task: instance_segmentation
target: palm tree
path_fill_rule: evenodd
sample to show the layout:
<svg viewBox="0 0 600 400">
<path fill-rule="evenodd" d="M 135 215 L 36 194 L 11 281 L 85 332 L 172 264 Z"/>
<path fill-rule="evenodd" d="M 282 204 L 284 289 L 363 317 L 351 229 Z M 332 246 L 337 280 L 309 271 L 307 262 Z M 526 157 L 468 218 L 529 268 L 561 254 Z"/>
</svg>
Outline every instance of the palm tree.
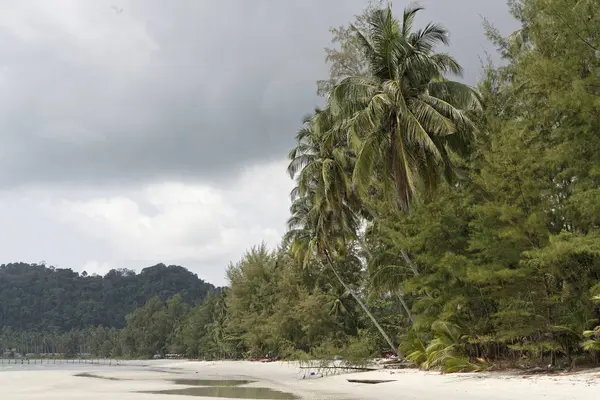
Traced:
<svg viewBox="0 0 600 400">
<path fill-rule="evenodd" d="M 291 161 L 288 170 L 291 176 L 297 179 L 298 185 L 292 192 L 291 216 L 288 222 L 288 231 L 284 239 L 284 244 L 291 243 L 291 250 L 304 266 L 314 260 L 324 268 L 321 256 L 341 285 L 356 301 L 369 317 L 393 350 L 397 352 L 396 347 L 356 292 L 343 279 L 336 267 L 339 260 L 348 260 L 348 242 L 356 238 L 360 220 L 355 211 L 357 197 L 352 190 L 348 177 L 351 164 L 351 155 L 341 146 L 336 146 L 339 136 L 339 130 L 335 125 L 328 110 L 317 110 L 312 118 L 305 119 L 304 125 L 297 135 L 298 144 L 290 153 Z"/>
<path fill-rule="evenodd" d="M 291 217 L 288 222 L 289 230 L 287 237 L 304 238 L 315 230 L 322 230 L 326 227 L 336 228 L 329 231 L 327 235 L 321 238 L 323 248 L 345 247 L 346 241 L 353 239 L 361 221 L 354 210 L 359 206 L 358 199 L 352 189 L 349 174 L 353 167 L 352 155 L 340 144 L 341 133 L 334 126 L 330 110 L 316 110 L 313 116 L 305 118 L 303 126 L 296 136 L 297 145 L 289 154 L 290 162 L 288 169 L 290 176 L 296 179 L 297 185 L 292 191 Z M 317 251 L 315 240 L 304 241 L 307 250 Z M 296 240 L 296 251 L 300 243 Z"/>
<path fill-rule="evenodd" d="M 446 79 L 447 74 L 461 75 L 462 69 L 456 60 L 447 54 L 433 52 L 438 44 L 448 45 L 447 31 L 438 24 L 430 23 L 420 30 L 413 31 L 412 26 L 415 16 L 422 7 L 406 7 L 401 22 L 393 17 L 391 7 L 371 13 L 366 32 L 356 31 L 369 66 L 369 75 L 343 79 L 333 90 L 329 98 L 329 106 L 333 117 L 347 133 L 347 141 L 357 155 L 352 178 L 353 183 L 360 194 L 364 195 L 376 176 L 383 182 L 386 195 L 403 209 L 408 211 L 419 181 L 428 189 L 434 189 L 442 176 L 449 180 L 455 176 L 451 153 L 467 154 L 475 128 L 465 112 L 480 107 L 479 95 L 470 86 Z"/>
</svg>

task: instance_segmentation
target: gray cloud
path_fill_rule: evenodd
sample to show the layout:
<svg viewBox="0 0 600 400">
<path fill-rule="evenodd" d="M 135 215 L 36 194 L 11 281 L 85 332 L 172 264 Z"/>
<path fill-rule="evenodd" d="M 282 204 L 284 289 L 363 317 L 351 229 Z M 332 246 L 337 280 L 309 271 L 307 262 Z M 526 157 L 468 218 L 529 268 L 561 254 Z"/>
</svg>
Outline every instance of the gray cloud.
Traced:
<svg viewBox="0 0 600 400">
<path fill-rule="evenodd" d="M 245 165 L 283 157 L 291 145 L 301 117 L 318 103 L 314 82 L 328 73 L 323 61 L 323 47 L 329 44 L 328 27 L 348 22 L 367 2 L 357 0 L 345 1 L 204 1 L 114 0 L 124 13 L 117 14 L 103 1 L 82 2 L 65 10 L 37 10 L 43 3 L 32 1 L 23 9 L 15 2 L 2 2 L 3 8 L 18 10 L 6 13 L 0 24 L 0 132 L 2 140 L 0 155 L 0 186 L 7 187 L 22 184 L 58 183 L 85 184 L 144 182 L 172 179 L 219 181 L 233 175 Z M 502 28 L 513 27 L 502 0 L 422 1 L 428 9 L 422 20 L 431 19 L 444 23 L 452 32 L 453 46 L 450 51 L 465 65 L 468 81 L 475 82 L 484 43 L 479 14 L 488 15 Z M 394 3 L 398 13 L 404 4 Z"/>
</svg>

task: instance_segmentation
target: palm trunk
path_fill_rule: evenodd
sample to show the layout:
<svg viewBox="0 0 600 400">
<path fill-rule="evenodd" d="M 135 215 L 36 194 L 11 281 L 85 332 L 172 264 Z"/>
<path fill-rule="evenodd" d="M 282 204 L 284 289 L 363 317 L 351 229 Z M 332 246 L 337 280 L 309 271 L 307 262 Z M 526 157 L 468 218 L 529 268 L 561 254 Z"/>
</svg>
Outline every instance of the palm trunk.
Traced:
<svg viewBox="0 0 600 400">
<path fill-rule="evenodd" d="M 326 257 L 330 268 L 340 283 L 351 295 L 355 299 L 359 305 L 368 316 L 386 341 L 396 356 L 398 353 L 397 349 L 390 338 L 361 299 L 344 281 L 336 270 L 330 257 L 328 252 L 324 252 Z"/>
<path fill-rule="evenodd" d="M 405 250 L 401 250 L 401 254 L 403 258 L 409 267 L 412 271 L 415 276 L 419 276 L 419 272 L 416 266 L 412 260 L 410 258 Z"/>
<path fill-rule="evenodd" d="M 414 325 L 414 319 L 411 311 L 407 305 L 404 299 L 404 293 L 400 291 L 398 291 L 397 294 L 398 297 L 400 302 L 404 309 L 412 325 L 413 323 Z"/>
<path fill-rule="evenodd" d="M 414 324 L 414 319 L 411 311 L 407 305 L 404 299 L 404 294 L 402 291 L 398 291 L 397 294 L 398 298 L 406 313 L 411 323 Z M 404 250 L 401 250 L 401 253 L 405 261 L 415 276 L 418 276 L 419 274 L 418 270 L 415 265 Z M 370 259 L 372 257 L 371 253 L 368 249 L 364 240 L 360 240 L 360 243 L 363 249 L 367 254 Z"/>
</svg>

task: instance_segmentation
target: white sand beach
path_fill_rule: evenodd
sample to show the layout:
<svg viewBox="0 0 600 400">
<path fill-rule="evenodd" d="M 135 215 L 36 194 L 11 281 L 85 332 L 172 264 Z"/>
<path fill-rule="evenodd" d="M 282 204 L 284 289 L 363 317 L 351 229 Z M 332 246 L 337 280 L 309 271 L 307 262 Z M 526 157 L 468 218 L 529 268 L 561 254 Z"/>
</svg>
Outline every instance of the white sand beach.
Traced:
<svg viewBox="0 0 600 400">
<path fill-rule="evenodd" d="M 378 371 L 305 378 L 306 370 L 301 370 L 297 365 L 286 363 L 225 362 L 157 361 L 144 368 L 96 366 L 77 366 L 56 370 L 51 369 L 27 370 L 15 369 L 0 371 L 0 399 L 5 400 L 67 400 L 188 399 L 185 395 L 139 393 L 144 392 L 186 388 L 190 386 L 174 385 L 174 379 L 241 379 L 253 381 L 243 387 L 267 388 L 296 395 L 298 399 L 345 400 L 364 400 L 377 399 L 462 400 L 477 399 L 506 400 L 510 399 L 581 400 L 599 399 L 600 389 L 600 369 L 577 373 L 547 376 L 522 376 L 505 373 L 463 374 L 443 374 L 412 370 Z M 347 379 L 362 379 L 393 380 L 385 383 L 369 384 L 348 383 Z M 88 373 L 94 376 L 76 376 L 82 373 Z"/>
</svg>

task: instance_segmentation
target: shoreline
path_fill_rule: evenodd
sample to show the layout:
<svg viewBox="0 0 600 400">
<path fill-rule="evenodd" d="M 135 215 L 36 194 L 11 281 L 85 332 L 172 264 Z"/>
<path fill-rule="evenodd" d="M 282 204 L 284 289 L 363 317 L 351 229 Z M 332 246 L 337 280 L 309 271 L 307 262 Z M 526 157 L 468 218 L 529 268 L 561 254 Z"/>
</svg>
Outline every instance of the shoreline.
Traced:
<svg viewBox="0 0 600 400">
<path fill-rule="evenodd" d="M 489 372 L 444 374 L 408 369 L 343 373 L 322 377 L 312 377 L 296 363 L 288 362 L 275 362 L 265 363 L 245 361 L 198 361 L 162 360 L 149 362 L 147 367 L 128 366 L 126 362 L 118 366 L 90 365 L 43 370 L 19 369 L 0 369 L 0 393 L 3 400 L 56 399 L 76 399 L 97 400 L 109 398 L 116 399 L 169 399 L 171 395 L 151 394 L 140 394 L 139 391 L 157 391 L 174 389 L 173 381 L 179 379 L 241 379 L 253 381 L 244 387 L 265 388 L 295 394 L 299 399 L 348 400 L 372 400 L 384 398 L 468 400 L 482 399 L 505 400 L 518 398 L 535 399 L 557 399 L 589 400 L 598 398 L 600 390 L 600 368 L 570 373 L 522 375 L 511 372 Z M 376 380 L 391 380 L 391 382 L 375 384 L 351 383 L 347 379 Z"/>
</svg>

